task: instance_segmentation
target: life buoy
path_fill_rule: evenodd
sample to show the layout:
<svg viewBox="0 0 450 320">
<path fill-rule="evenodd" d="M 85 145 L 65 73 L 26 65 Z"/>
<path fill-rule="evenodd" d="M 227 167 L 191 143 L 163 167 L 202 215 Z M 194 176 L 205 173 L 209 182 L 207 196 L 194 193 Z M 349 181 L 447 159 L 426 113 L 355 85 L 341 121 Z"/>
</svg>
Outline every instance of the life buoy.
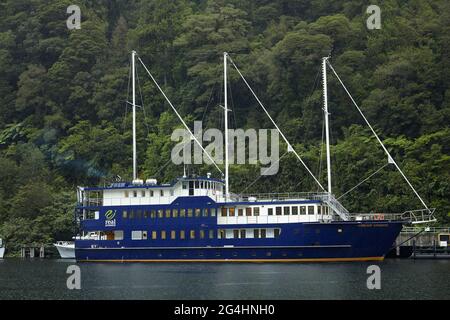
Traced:
<svg viewBox="0 0 450 320">
<path fill-rule="evenodd" d="M 374 216 L 374 220 L 384 220 L 384 214 L 375 214 Z"/>
</svg>

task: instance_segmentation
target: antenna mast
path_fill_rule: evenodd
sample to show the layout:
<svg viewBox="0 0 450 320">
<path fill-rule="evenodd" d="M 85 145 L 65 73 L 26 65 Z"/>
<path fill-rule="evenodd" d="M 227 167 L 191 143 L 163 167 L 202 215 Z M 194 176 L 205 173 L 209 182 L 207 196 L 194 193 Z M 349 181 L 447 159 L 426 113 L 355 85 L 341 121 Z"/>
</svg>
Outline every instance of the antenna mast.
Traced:
<svg viewBox="0 0 450 320">
<path fill-rule="evenodd" d="M 228 117 L 227 94 L 227 56 L 228 56 L 227 52 L 223 52 L 224 68 L 224 115 L 225 137 L 225 202 L 229 201 L 228 200 L 229 192 L 229 176 L 228 169 L 229 161 L 228 156 L 229 158 L 228 151 Z"/>
<path fill-rule="evenodd" d="M 136 141 L 136 111 L 135 90 L 135 59 L 136 51 L 132 50 L 132 96 L 133 94 L 132 101 L 132 115 L 133 121 L 132 119 L 133 147 L 133 180 L 134 182 L 137 178 L 137 162 Z"/>
<path fill-rule="evenodd" d="M 329 119 L 328 104 L 327 85 L 327 81 L 326 64 L 329 57 L 324 57 L 322 60 L 323 85 L 324 112 L 325 122 L 326 145 L 327 170 L 328 193 L 332 195 L 331 178 L 331 164 L 330 151 L 329 128 Z"/>
</svg>

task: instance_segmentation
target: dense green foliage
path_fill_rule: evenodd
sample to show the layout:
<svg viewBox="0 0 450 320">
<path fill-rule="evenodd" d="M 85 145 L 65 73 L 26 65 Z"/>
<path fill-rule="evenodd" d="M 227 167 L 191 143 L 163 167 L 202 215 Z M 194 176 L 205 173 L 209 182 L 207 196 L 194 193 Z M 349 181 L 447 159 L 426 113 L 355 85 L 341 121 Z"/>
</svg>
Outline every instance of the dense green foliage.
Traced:
<svg viewBox="0 0 450 320">
<path fill-rule="evenodd" d="M 204 126 L 221 128 L 223 120 L 220 104 L 222 100 L 222 51 L 229 52 L 300 154 L 325 184 L 322 142 L 323 120 L 319 71 L 322 57 L 332 53 L 332 63 L 411 181 L 431 207 L 436 207 L 440 225 L 450 222 L 450 45 L 450 3 L 446 0 L 384 0 L 379 3 L 382 10 L 382 30 L 368 30 L 366 8 L 372 1 L 291 0 L 287 1 L 163 0 L 80 0 L 82 20 L 81 30 L 68 30 L 66 26 L 68 0 L 4 0 L 0 4 L 0 233 L 13 248 L 21 243 L 46 242 L 70 237 L 76 185 L 109 183 L 117 174 L 128 180 L 131 175 L 131 139 L 129 106 L 126 102 L 129 89 L 129 53 L 134 48 L 155 75 L 183 116 L 191 125 L 194 120 L 204 120 Z M 329 86 L 331 118 L 334 187 L 338 197 L 388 161 L 335 78 L 330 75 Z M 152 177 L 167 181 L 183 173 L 183 168 L 169 163 L 171 148 L 170 133 L 181 124 L 140 67 L 139 82 L 144 108 L 139 110 L 138 133 L 139 171 L 142 178 Z M 421 206 L 399 174 L 391 165 L 341 200 L 351 210 L 400 212 Z M 245 192 L 316 191 L 315 184 L 291 153 L 282 158 L 279 174 L 261 178 Z M 240 128 L 271 128 L 270 123 L 235 72 L 230 71 L 232 126 Z M 241 192 L 259 176 L 259 167 L 234 165 L 231 169 L 232 192 Z M 198 173 L 213 172 L 214 168 L 197 166 L 191 169 Z"/>
</svg>

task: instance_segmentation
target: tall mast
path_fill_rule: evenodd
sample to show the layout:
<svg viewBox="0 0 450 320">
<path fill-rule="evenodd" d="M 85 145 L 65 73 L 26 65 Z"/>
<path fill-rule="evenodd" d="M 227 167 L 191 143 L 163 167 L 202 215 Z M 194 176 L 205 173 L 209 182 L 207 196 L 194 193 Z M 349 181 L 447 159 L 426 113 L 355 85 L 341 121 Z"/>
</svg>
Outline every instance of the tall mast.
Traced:
<svg viewBox="0 0 450 320">
<path fill-rule="evenodd" d="M 228 201 L 229 191 L 228 170 L 228 161 L 229 163 L 228 154 L 228 116 L 227 95 L 227 52 L 223 52 L 224 66 L 224 115 L 225 137 L 225 201 Z"/>
<path fill-rule="evenodd" d="M 328 193 L 330 194 L 332 193 L 331 180 L 331 164 L 330 151 L 329 128 L 329 118 L 328 105 L 327 86 L 327 82 L 326 63 L 328 59 L 328 57 L 324 57 L 322 60 L 323 85 L 324 112 L 325 120 L 326 147 L 327 167 L 327 173 Z"/>
<path fill-rule="evenodd" d="M 137 179 L 137 161 L 136 142 L 136 104 L 135 97 L 136 99 L 135 90 L 135 59 L 136 51 L 132 51 L 132 115 L 133 121 L 132 119 L 133 147 L 133 181 Z"/>
</svg>

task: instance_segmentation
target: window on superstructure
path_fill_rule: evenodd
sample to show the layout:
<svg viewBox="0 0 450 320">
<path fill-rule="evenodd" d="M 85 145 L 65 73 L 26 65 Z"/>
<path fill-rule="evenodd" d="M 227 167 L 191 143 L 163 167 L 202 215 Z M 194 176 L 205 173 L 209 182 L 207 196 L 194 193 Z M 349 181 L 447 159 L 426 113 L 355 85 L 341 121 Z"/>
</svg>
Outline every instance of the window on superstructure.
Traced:
<svg viewBox="0 0 450 320">
<path fill-rule="evenodd" d="M 266 238 L 266 229 L 261 229 L 260 232 L 261 238 Z"/>
<path fill-rule="evenodd" d="M 165 212 L 165 216 L 166 218 L 170 218 L 171 216 L 171 210 L 170 209 L 166 209 Z"/>
<path fill-rule="evenodd" d="M 240 238 L 245 239 L 246 237 L 246 230 L 245 229 L 241 229 L 240 232 Z"/>
<path fill-rule="evenodd" d="M 298 215 L 298 206 L 293 206 L 291 210 L 292 210 L 292 215 Z"/>
<path fill-rule="evenodd" d="M 133 197 L 137 197 L 137 191 L 133 191 Z"/>
<path fill-rule="evenodd" d="M 170 191 L 170 196 L 174 196 L 174 191 L 172 188 Z"/>
<path fill-rule="evenodd" d="M 157 238 L 157 231 L 152 231 L 152 240 L 156 240 Z"/>
<path fill-rule="evenodd" d="M 230 217 L 234 217 L 235 215 L 235 209 L 236 208 L 233 207 L 229 208 L 229 215 Z"/>
<path fill-rule="evenodd" d="M 217 233 L 218 239 L 224 239 L 225 237 L 225 230 L 221 229 L 218 229 L 218 235 Z"/>
<path fill-rule="evenodd" d="M 280 229 L 276 228 L 275 230 L 274 228 L 274 236 L 275 238 L 279 237 L 280 233 Z"/>
<path fill-rule="evenodd" d="M 199 189 L 199 181 L 195 181 L 195 189 Z"/>
<path fill-rule="evenodd" d="M 213 239 L 214 237 L 214 230 L 209 230 L 209 239 Z"/>
<path fill-rule="evenodd" d="M 271 216 L 273 215 L 273 208 L 268 208 L 268 215 Z"/>
<path fill-rule="evenodd" d="M 223 207 L 221 209 L 221 215 L 222 217 L 226 217 L 227 215 L 227 208 Z"/>
<path fill-rule="evenodd" d="M 301 215 L 305 215 L 306 213 L 306 207 L 305 206 L 301 206 L 300 209 L 300 213 Z"/>
<path fill-rule="evenodd" d="M 238 216 L 243 216 L 243 208 L 238 208 Z"/>
<path fill-rule="evenodd" d="M 186 209 L 180 209 L 180 217 L 184 218 L 186 215 Z"/>
<path fill-rule="evenodd" d="M 320 205 L 317 207 L 318 211 L 318 213 L 317 211 L 318 215 L 321 215 L 321 211 L 322 207 Z"/>
<path fill-rule="evenodd" d="M 282 208 L 280 207 L 276 207 L 276 215 L 281 215 L 282 213 Z"/>
<path fill-rule="evenodd" d="M 154 191 L 152 190 L 150 190 L 150 197 L 153 197 L 154 195 Z"/>
<path fill-rule="evenodd" d="M 289 215 L 290 213 L 290 207 L 287 207 L 287 206 L 283 208 L 284 212 L 284 215 Z"/>
<path fill-rule="evenodd" d="M 164 195 L 164 190 L 160 190 L 160 196 L 163 197 Z"/>
<path fill-rule="evenodd" d="M 178 216 L 178 211 L 179 211 L 177 208 L 172 210 L 173 218 L 177 218 Z"/>
<path fill-rule="evenodd" d="M 308 215 L 313 215 L 314 213 L 314 206 L 308 206 Z"/>
<path fill-rule="evenodd" d="M 199 235 L 200 239 L 204 239 L 205 237 L 205 231 L 204 230 L 200 230 L 199 233 Z"/>
<path fill-rule="evenodd" d="M 122 217 L 123 219 L 127 219 L 128 218 L 128 214 L 127 210 L 123 210 L 122 213 Z"/>
<path fill-rule="evenodd" d="M 233 229 L 233 236 L 235 239 L 239 238 L 239 230 L 235 229 L 234 231 Z"/>
<path fill-rule="evenodd" d="M 183 182 L 182 185 L 182 189 L 187 189 L 187 182 Z"/>
<path fill-rule="evenodd" d="M 258 207 L 254 207 L 253 210 L 253 215 L 255 216 L 259 216 L 260 214 L 260 208 Z"/>
<path fill-rule="evenodd" d="M 143 213 L 143 218 L 146 219 L 149 217 L 149 213 L 148 210 L 144 210 Z"/>
<path fill-rule="evenodd" d="M 176 232 L 177 231 L 173 230 L 171 232 L 171 239 L 174 240 L 176 239 Z"/>
<path fill-rule="evenodd" d="M 180 230 L 180 239 L 183 239 L 181 240 L 185 239 L 185 231 L 184 230 Z"/>
<path fill-rule="evenodd" d="M 136 212 L 136 217 L 137 219 L 141 219 L 142 217 L 142 210 L 140 209 L 139 208 Z"/>
<path fill-rule="evenodd" d="M 259 238 L 260 236 L 260 232 L 259 231 L 261 230 L 257 229 L 252 230 L 254 231 L 254 238 Z"/>
<path fill-rule="evenodd" d="M 163 210 L 162 209 L 158 209 L 158 218 L 163 218 Z"/>
<path fill-rule="evenodd" d="M 246 216 L 251 216 L 252 214 L 252 208 L 248 207 L 244 209 L 247 211 L 246 212 Z"/>
<path fill-rule="evenodd" d="M 129 214 L 129 218 L 132 219 L 134 219 L 134 210 L 130 210 Z"/>
<path fill-rule="evenodd" d="M 129 191 L 125 191 L 124 194 L 125 192 L 125 198 L 128 198 L 129 196 Z"/>
<path fill-rule="evenodd" d="M 215 217 L 216 215 L 216 208 L 212 208 L 210 209 L 211 217 Z"/>
<path fill-rule="evenodd" d="M 145 197 L 146 193 L 145 189 L 144 191 L 143 189 L 141 192 L 141 197 Z"/>
<path fill-rule="evenodd" d="M 201 209 L 197 208 L 195 210 L 195 217 L 200 217 L 201 215 Z"/>
<path fill-rule="evenodd" d="M 208 210 L 210 209 L 206 208 L 203 208 L 202 215 L 204 217 L 208 217 Z"/>
<path fill-rule="evenodd" d="M 156 218 L 156 210 L 152 209 L 150 213 L 150 217 L 152 218 Z"/>
<path fill-rule="evenodd" d="M 195 230 L 190 230 L 190 239 L 195 239 Z"/>
<path fill-rule="evenodd" d="M 166 239 L 166 231 L 162 230 L 161 233 L 161 239 L 164 240 Z"/>
<path fill-rule="evenodd" d="M 188 209 L 187 212 L 187 217 L 193 217 L 193 209 Z"/>
</svg>

